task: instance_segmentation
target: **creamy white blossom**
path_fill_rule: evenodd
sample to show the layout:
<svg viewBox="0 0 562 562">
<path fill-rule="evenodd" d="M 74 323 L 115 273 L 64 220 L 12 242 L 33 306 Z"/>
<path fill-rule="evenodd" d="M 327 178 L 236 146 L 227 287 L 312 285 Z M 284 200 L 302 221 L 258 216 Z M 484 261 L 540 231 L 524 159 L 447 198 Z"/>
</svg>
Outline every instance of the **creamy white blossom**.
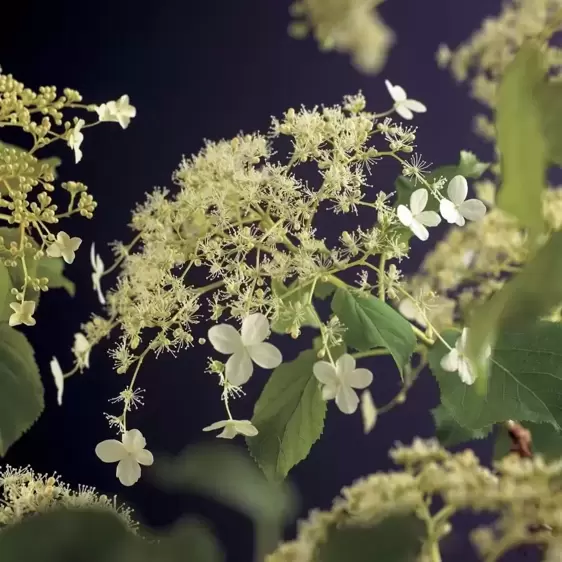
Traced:
<svg viewBox="0 0 562 562">
<path fill-rule="evenodd" d="M 240 386 L 248 381 L 253 372 L 252 360 L 259 366 L 270 370 L 280 365 L 282 361 L 281 352 L 273 345 L 265 342 L 270 333 L 269 323 L 266 317 L 260 313 L 250 315 L 243 320 L 240 334 L 233 326 L 226 324 L 221 324 L 211 327 L 208 332 L 209 339 L 213 347 L 219 352 L 230 356 L 226 363 L 225 370 L 225 376 L 229 383 L 235 386 Z"/>
<path fill-rule="evenodd" d="M 323 361 L 316 362 L 313 367 L 313 371 L 314 375 L 322 385 L 322 397 L 326 400 L 335 399 L 336 404 L 343 413 L 350 414 L 354 413 L 358 407 L 359 399 L 356 392 L 352 389 L 362 389 L 367 387 L 371 384 L 373 377 L 371 371 L 363 368 L 355 369 L 356 361 L 350 354 L 344 354 L 337 359 L 335 366 L 331 363 Z"/>
<path fill-rule="evenodd" d="M 106 301 L 101 288 L 101 277 L 103 276 L 105 269 L 104 264 L 99 254 L 95 253 L 95 243 L 92 243 L 90 253 L 90 260 L 93 271 L 91 276 L 93 287 L 97 293 L 100 304 L 105 304 Z"/>
<path fill-rule="evenodd" d="M 400 222 L 411 230 L 413 234 L 423 241 L 427 240 L 429 236 L 428 231 L 426 227 L 434 227 L 440 224 L 441 220 L 437 212 L 431 211 L 424 211 L 428 201 L 428 190 L 421 188 L 414 191 L 410 197 L 410 208 L 404 205 L 399 205 L 397 209 L 397 215 Z"/>
<path fill-rule="evenodd" d="M 70 237 L 65 231 L 60 231 L 57 235 L 55 241 L 47 248 L 46 252 L 49 257 L 57 258 L 62 257 L 67 264 L 72 264 L 75 258 L 75 254 L 82 242 L 81 238 L 77 237 Z"/>
<path fill-rule="evenodd" d="M 14 312 L 10 315 L 9 322 L 9 326 L 16 326 L 22 324 L 29 326 L 33 326 L 37 323 L 33 316 L 36 305 L 35 301 L 23 301 L 22 303 L 16 302 L 10 303 L 10 307 Z"/>
<path fill-rule="evenodd" d="M 464 328 L 461 335 L 455 343 L 455 347 L 448 352 L 441 360 L 440 365 L 445 371 L 452 372 L 458 372 L 459 376 L 464 383 L 471 386 L 475 381 L 476 377 L 471 370 L 469 363 L 465 355 L 465 351 L 468 334 L 468 329 Z M 484 358 L 488 358 L 491 354 L 491 348 L 489 345 L 484 352 Z"/>
<path fill-rule="evenodd" d="M 239 434 L 250 437 L 257 435 L 258 431 L 250 420 L 236 420 L 230 419 L 228 420 L 218 421 L 202 429 L 206 432 L 222 429 L 224 430 L 216 436 L 220 438 L 232 439 Z"/>
<path fill-rule="evenodd" d="M 124 486 L 131 486 L 137 482 L 141 475 L 141 470 L 140 465 L 151 466 L 154 460 L 152 453 L 145 448 L 146 444 L 146 440 L 140 431 L 136 429 L 132 429 L 122 434 L 122 441 L 112 439 L 103 441 L 96 446 L 95 452 L 99 459 L 106 463 L 112 463 L 117 462 L 116 476 Z"/>
<path fill-rule="evenodd" d="M 419 113 L 423 113 L 427 111 L 426 106 L 417 100 L 408 99 L 405 90 L 401 87 L 397 85 L 393 85 L 390 81 L 385 80 L 386 87 L 394 102 L 394 108 L 399 115 L 404 119 L 411 120 L 414 116 L 414 112 Z"/>
<path fill-rule="evenodd" d="M 89 368 L 89 358 L 91 350 L 91 346 L 84 334 L 77 332 L 74 337 L 74 344 L 72 350 L 81 371 L 84 368 Z"/>
<path fill-rule="evenodd" d="M 84 136 L 81 130 L 85 124 L 85 122 L 83 119 L 79 119 L 76 124 L 74 128 L 69 131 L 67 142 L 68 146 L 74 151 L 76 163 L 80 162 L 82 158 L 83 154 L 81 150 L 81 145 L 83 141 Z"/>
<path fill-rule="evenodd" d="M 96 108 L 100 122 L 118 122 L 124 130 L 130 125 L 130 120 L 136 116 L 136 108 L 130 104 L 128 95 L 123 95 L 116 101 L 110 101 L 101 105 Z"/>
<path fill-rule="evenodd" d="M 449 199 L 443 198 L 440 203 L 440 213 L 447 222 L 451 224 L 455 223 L 459 226 L 464 226 L 466 219 L 474 221 L 482 219 L 486 213 L 486 207 L 483 202 L 477 199 L 472 199 L 466 200 L 468 192 L 468 184 L 466 179 L 461 175 L 457 175 L 450 180 L 447 188 L 447 192 Z"/>
<path fill-rule="evenodd" d="M 57 391 L 57 401 L 58 405 L 62 405 L 62 401 L 64 389 L 64 377 L 63 372 L 59 363 L 56 357 L 53 357 L 50 363 L 50 368 Z"/>
</svg>

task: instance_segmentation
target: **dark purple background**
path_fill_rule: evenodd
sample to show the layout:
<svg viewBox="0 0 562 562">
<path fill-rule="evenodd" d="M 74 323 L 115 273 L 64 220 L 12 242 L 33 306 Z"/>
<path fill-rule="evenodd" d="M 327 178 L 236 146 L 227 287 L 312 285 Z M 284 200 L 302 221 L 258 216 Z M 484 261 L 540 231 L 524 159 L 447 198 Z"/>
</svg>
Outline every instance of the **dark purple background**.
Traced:
<svg viewBox="0 0 562 562">
<path fill-rule="evenodd" d="M 419 128 L 418 145 L 424 159 L 437 165 L 456 162 L 460 149 L 482 150 L 470 128 L 477 106 L 449 76 L 435 66 L 434 54 L 440 41 L 454 46 L 466 38 L 486 14 L 498 11 L 500 0 L 445 1 L 388 0 L 381 11 L 398 38 L 383 75 L 371 78 L 354 70 L 345 56 L 320 53 L 312 40 L 297 42 L 287 37 L 288 2 L 256 0 L 159 1 L 145 4 L 104 0 L 86 4 L 68 0 L 22 2 L 3 11 L 0 38 L 0 65 L 32 88 L 45 84 L 77 88 L 88 103 L 100 103 L 128 93 L 139 114 L 126 132 L 112 124 L 86 132 L 83 162 L 74 167 L 70 151 L 65 151 L 61 179 L 78 179 L 87 183 L 99 204 L 94 220 L 65 221 L 65 229 L 83 238 L 84 244 L 68 274 L 77 283 L 79 298 L 72 300 L 60 290 L 42 299 L 37 328 L 28 331 L 47 384 L 47 410 L 36 427 L 9 452 L 8 463 L 30 464 L 40 472 L 59 472 L 68 483 L 93 485 L 130 502 L 144 521 L 157 525 L 167 524 L 181 513 L 194 512 L 213 519 L 234 561 L 246 559 L 251 543 L 249 524 L 232 518 L 231 513 L 193 497 L 184 501 L 159 494 L 146 479 L 131 489 L 122 488 L 114 476 L 114 467 L 102 464 L 94 455 L 95 443 L 111 436 L 101 411 L 119 412 L 105 401 L 121 391 L 127 381 L 114 374 L 104 349 L 94 350 L 91 369 L 67 383 L 63 408 L 57 406 L 47 364 L 54 353 L 65 367 L 70 365 L 73 334 L 99 305 L 90 285 L 89 245 L 93 239 L 107 263 L 110 254 L 104 246 L 113 239 L 128 240 L 130 211 L 156 185 L 170 185 L 170 177 L 183 155 L 199 151 L 203 139 L 229 138 L 243 131 L 267 130 L 271 115 L 278 115 L 291 106 L 339 103 L 344 95 L 363 90 L 372 110 L 386 110 L 391 103 L 383 81 L 386 77 L 426 104 L 429 112 L 414 119 Z M 327 507 L 340 488 L 361 475 L 390 467 L 386 452 L 396 439 L 409 443 L 416 434 L 426 438 L 434 432 L 429 410 L 438 403 L 437 388 L 430 374 L 425 372 L 402 407 L 381 418 L 375 431 L 366 438 L 362 432 L 359 415 L 345 417 L 331 403 L 324 435 L 309 457 L 290 474 L 302 495 L 301 515 L 314 506 Z M 185 445 L 205 438 L 200 428 L 224 417 L 218 389 L 211 377 L 203 373 L 207 352 L 197 349 L 147 362 L 140 377 L 140 386 L 146 388 L 146 406 L 131 418 L 143 432 L 154 455 L 179 452 Z M 392 364 L 383 360 L 373 363 L 375 401 L 384 403 L 398 389 L 398 376 Z M 266 376 L 260 371 L 246 398 L 234 404 L 237 417 L 248 417 Z M 388 192 L 400 169 L 385 163 L 377 168 L 373 185 Z M 445 548 L 446 560 L 468 560 L 467 539 L 454 537 Z M 413 256 L 405 269 L 414 270 L 426 247 L 416 240 Z M 294 357 L 299 349 L 284 341 L 287 359 Z M 479 443 L 479 451 L 488 457 L 489 445 Z M 462 519 L 457 530 L 462 536 L 467 523 Z"/>
</svg>

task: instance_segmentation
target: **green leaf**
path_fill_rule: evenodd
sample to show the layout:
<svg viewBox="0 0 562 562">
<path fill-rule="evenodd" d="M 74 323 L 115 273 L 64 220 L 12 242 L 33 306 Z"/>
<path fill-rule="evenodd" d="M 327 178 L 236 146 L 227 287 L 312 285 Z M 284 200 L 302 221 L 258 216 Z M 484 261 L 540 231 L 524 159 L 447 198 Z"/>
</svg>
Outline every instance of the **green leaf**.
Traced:
<svg viewBox="0 0 562 562">
<path fill-rule="evenodd" d="M 546 422 L 558 427 L 562 424 L 562 354 L 560 346 L 562 339 L 562 325 L 543 321 L 523 331 L 503 333 L 495 346 L 490 363 L 491 367 L 487 394 L 483 396 L 475 387 L 464 384 L 456 373 L 444 371 L 440 365 L 441 358 L 449 351 L 440 341 L 429 352 L 430 367 L 439 384 L 442 404 L 457 423 L 471 430 L 482 430 L 492 424 L 512 419 L 520 421 Z M 459 336 L 458 332 L 448 331 L 441 335 L 452 347 Z"/>
<path fill-rule="evenodd" d="M 532 440 L 532 450 L 534 454 L 541 453 L 548 461 L 557 460 L 562 458 L 562 433 L 548 423 L 539 423 L 525 422 L 524 427 L 531 432 Z M 497 430 L 494 451 L 494 459 L 499 460 L 508 454 L 510 450 L 512 442 L 506 429 L 502 427 Z"/>
<path fill-rule="evenodd" d="M 458 424 L 446 408 L 442 404 L 431 411 L 436 428 L 436 437 L 443 446 L 447 447 L 451 447 L 468 441 L 484 439 L 490 434 L 493 426 L 488 426 L 481 429 L 473 430 L 464 427 Z"/>
<path fill-rule="evenodd" d="M 322 432 L 326 410 L 326 402 L 322 399 L 320 387 L 313 374 L 313 365 L 318 361 L 315 350 L 303 351 L 294 361 L 284 363 L 274 370 L 263 390 L 255 406 L 252 422 L 259 432 L 257 436 L 245 439 L 250 452 L 270 480 L 281 480 L 286 476 L 291 468 L 307 456 L 312 446 L 319 438 Z"/>
<path fill-rule="evenodd" d="M 374 527 L 365 528 L 355 527 L 332 527 L 329 532 L 327 541 L 319 547 L 317 561 L 322 562 L 341 562 L 349 560 L 351 562 L 415 562 L 418 558 L 421 549 L 424 536 L 424 524 L 414 516 L 397 516 L 386 518 Z"/>
<path fill-rule="evenodd" d="M 0 324 L 0 456 L 4 456 L 11 445 L 21 437 L 36 421 L 44 408 L 44 392 L 39 373 L 34 357 L 33 349 L 24 335 L 6 324 Z"/>
<path fill-rule="evenodd" d="M 295 291 L 282 300 L 288 306 L 301 308 L 304 318 L 300 326 L 319 328 L 320 324 L 318 316 L 313 306 L 308 299 L 312 287 L 310 284 Z M 290 332 L 292 320 L 281 318 L 272 323 L 271 328 L 272 331 L 279 334 L 285 334 Z M 296 286 L 297 280 L 291 286 L 287 288 L 281 282 L 272 283 L 272 288 L 277 296 L 281 297 Z"/>
<path fill-rule="evenodd" d="M 457 169 L 457 173 L 469 179 L 479 179 L 485 171 L 489 168 L 490 164 L 480 162 L 475 154 L 469 151 L 463 151 L 460 152 L 460 161 Z"/>
<path fill-rule="evenodd" d="M 545 80 L 545 58 L 537 44 L 529 42 L 522 46 L 512 62 L 507 67 L 498 88 L 496 116 L 497 142 L 501 160 L 502 185 L 498 195 L 498 207 L 517 218 L 522 225 L 530 229 L 533 234 L 539 234 L 545 229 L 542 208 L 542 194 L 545 187 L 545 178 L 547 166 L 547 144 L 542 128 L 542 114 L 537 92 Z"/>
<path fill-rule="evenodd" d="M 361 295 L 356 295 L 343 288 L 337 288 L 332 303 L 332 310 L 347 329 L 343 338 L 348 345 L 360 351 L 364 351 L 378 347 L 389 349 L 401 373 L 408 363 L 416 345 L 416 339 L 410 324 L 396 311 L 386 303 L 372 296 L 365 297 Z"/>
<path fill-rule="evenodd" d="M 5 562 L 117 562 L 117 552 L 134 538 L 121 519 L 107 510 L 82 510 L 60 509 L 44 514 L 36 515 L 25 519 L 20 523 L 4 528 L 0 534 L 0 559 Z"/>
<path fill-rule="evenodd" d="M 322 300 L 324 300 L 333 294 L 336 288 L 333 284 L 326 282 L 318 281 L 315 287 L 314 296 Z"/>
<path fill-rule="evenodd" d="M 528 261 L 523 270 L 506 283 L 491 299 L 477 308 L 473 313 L 468 324 L 469 329 L 466 347 L 467 356 L 477 374 L 477 384 L 480 391 L 485 390 L 489 365 L 480 360 L 485 347 L 493 342 L 502 330 L 524 329 L 545 315 L 562 302 L 562 240 L 562 232 L 555 232 L 544 246 L 539 249 Z"/>
<path fill-rule="evenodd" d="M 562 166 L 562 84 L 553 82 L 543 84 L 538 90 L 538 97 L 540 101 L 542 121 L 542 129 L 547 141 L 548 159 L 552 163 Z"/>
<path fill-rule="evenodd" d="M 61 258 L 53 258 L 45 257 L 38 261 L 37 270 L 37 278 L 46 277 L 50 280 L 48 285 L 50 289 L 61 288 L 65 289 L 72 298 L 75 294 L 75 284 L 63 275 L 64 265 L 64 260 Z"/>
<path fill-rule="evenodd" d="M 9 273 L 8 268 L 0 262 L 0 322 L 8 320 L 13 311 L 9 305 L 14 299 L 10 292 L 12 287 L 11 279 Z"/>
<path fill-rule="evenodd" d="M 281 538 L 284 525 L 295 513 L 295 503 L 292 491 L 288 486 L 271 482 L 267 480 L 247 453 L 232 446 L 206 443 L 189 447 L 176 459 L 160 461 L 155 473 L 160 484 L 164 489 L 176 492 L 194 492 L 207 496 L 244 514 L 254 521 L 260 552 L 260 560 L 273 549 Z"/>
</svg>

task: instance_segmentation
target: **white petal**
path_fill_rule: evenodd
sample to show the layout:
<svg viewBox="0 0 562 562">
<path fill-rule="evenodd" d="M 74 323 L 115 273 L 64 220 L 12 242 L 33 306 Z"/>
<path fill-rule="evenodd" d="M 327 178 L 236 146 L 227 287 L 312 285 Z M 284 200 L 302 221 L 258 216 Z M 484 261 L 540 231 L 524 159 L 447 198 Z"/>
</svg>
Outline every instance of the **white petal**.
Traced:
<svg viewBox="0 0 562 562">
<path fill-rule="evenodd" d="M 404 101 L 404 105 L 413 112 L 422 113 L 426 112 L 427 110 L 426 106 L 422 103 L 416 100 L 411 99 L 407 99 Z"/>
<path fill-rule="evenodd" d="M 224 428 L 227 424 L 229 420 L 222 420 L 205 427 L 202 431 L 206 432 L 213 431 L 215 430 Z"/>
<path fill-rule="evenodd" d="M 413 232 L 416 237 L 423 241 L 427 240 L 429 236 L 429 233 L 427 229 L 420 223 L 416 220 L 414 219 L 411 224 L 410 227 L 411 231 Z"/>
<path fill-rule="evenodd" d="M 411 225 L 413 218 L 412 212 L 407 207 L 403 205 L 399 205 L 397 208 L 397 216 L 399 220 L 404 226 L 409 227 Z"/>
<path fill-rule="evenodd" d="M 459 364 L 459 355 L 457 349 L 452 349 L 441 359 L 440 364 L 441 368 L 446 371 L 450 372 L 454 372 L 458 370 Z"/>
<path fill-rule="evenodd" d="M 343 355 L 339 357 L 336 361 L 336 373 L 340 379 L 347 373 L 352 371 L 355 369 L 356 361 L 351 355 L 347 354 L 343 354 Z"/>
<path fill-rule="evenodd" d="M 123 445 L 127 451 L 131 453 L 135 453 L 143 449 L 146 445 L 146 440 L 142 434 L 138 429 L 133 429 L 125 432 L 122 436 L 122 441 Z"/>
<path fill-rule="evenodd" d="M 425 226 L 434 227 L 439 225 L 441 221 L 441 217 L 434 211 L 423 211 L 416 216 L 416 220 Z"/>
<path fill-rule="evenodd" d="M 234 426 L 237 432 L 240 434 L 251 437 L 257 435 L 258 431 L 252 423 L 248 420 L 234 420 Z"/>
<path fill-rule="evenodd" d="M 451 201 L 445 198 L 440 201 L 440 212 L 443 218 L 450 224 L 456 223 L 460 215 L 460 214 L 455 204 Z"/>
<path fill-rule="evenodd" d="M 451 201 L 457 205 L 460 205 L 466 199 L 468 191 L 468 187 L 467 180 L 461 175 L 457 175 L 451 179 L 448 185 L 447 192 L 449 197 Z"/>
<path fill-rule="evenodd" d="M 92 243 L 90 251 L 90 261 L 92 269 L 96 270 L 96 260 L 95 247 L 95 243 Z"/>
<path fill-rule="evenodd" d="M 421 188 L 416 190 L 411 194 L 410 199 L 410 208 L 413 215 L 415 216 L 422 212 L 425 208 L 427 204 L 428 200 L 428 192 L 425 188 Z"/>
<path fill-rule="evenodd" d="M 253 361 L 260 367 L 268 369 L 273 369 L 279 366 L 282 362 L 282 355 L 278 348 L 271 344 L 266 342 L 255 344 L 246 347 L 247 351 Z"/>
<path fill-rule="evenodd" d="M 483 202 L 477 199 L 472 199 L 462 203 L 459 208 L 460 214 L 467 219 L 474 221 L 481 220 L 485 216 L 486 212 L 486 207 Z"/>
<path fill-rule="evenodd" d="M 264 341 L 268 337 L 270 332 L 268 319 L 262 313 L 255 313 L 245 318 L 242 323 L 241 333 L 241 337 L 243 345 L 246 346 L 257 344 Z"/>
<path fill-rule="evenodd" d="M 116 474 L 122 485 L 127 486 L 131 486 L 135 484 L 140 478 L 141 474 L 141 469 L 139 464 L 132 457 L 127 457 L 119 462 L 117 466 Z"/>
<path fill-rule="evenodd" d="M 354 413 L 357 409 L 359 403 L 359 399 L 356 393 L 353 389 L 346 385 L 341 385 L 338 391 L 335 399 L 336 403 L 341 412 L 346 414 L 350 414 Z"/>
<path fill-rule="evenodd" d="M 367 369 L 363 368 L 359 368 L 345 374 L 343 378 L 343 382 L 352 388 L 361 389 L 368 387 L 372 383 L 373 379 L 373 375 L 371 371 Z"/>
<path fill-rule="evenodd" d="M 113 439 L 103 441 L 98 444 L 95 449 L 95 453 L 102 462 L 109 463 L 120 461 L 127 456 L 127 451 L 121 442 Z"/>
<path fill-rule="evenodd" d="M 467 327 L 464 327 L 461 333 L 461 335 L 459 339 L 458 338 L 456 344 L 456 348 L 460 350 L 464 350 L 466 346 L 467 338 L 468 340 L 469 331 Z"/>
<path fill-rule="evenodd" d="M 250 356 L 247 351 L 244 349 L 231 355 L 226 364 L 225 369 L 225 376 L 232 385 L 241 386 L 249 380 L 253 372 L 253 365 Z"/>
<path fill-rule="evenodd" d="M 335 367 L 331 363 L 324 361 L 319 361 L 314 364 L 313 369 L 313 373 L 317 380 L 323 384 L 331 386 L 337 386 L 339 382 Z"/>
<path fill-rule="evenodd" d="M 374 427 L 376 422 L 377 416 L 377 412 L 371 393 L 367 390 L 362 393 L 361 398 L 361 412 L 364 430 L 365 435 L 371 432 Z"/>
<path fill-rule="evenodd" d="M 58 243 L 54 242 L 47 248 L 46 252 L 47 256 L 54 258 L 60 258 L 62 255 L 62 251 Z"/>
<path fill-rule="evenodd" d="M 462 382 L 468 385 L 472 385 L 475 381 L 475 377 L 471 371 L 468 363 L 465 359 L 461 359 L 459 362 L 458 374 Z"/>
<path fill-rule="evenodd" d="M 58 361 L 54 356 L 50 363 L 50 367 L 53 377 L 57 391 L 57 402 L 60 406 L 62 403 L 63 394 L 64 388 L 64 376 L 62 370 Z"/>
<path fill-rule="evenodd" d="M 146 449 L 142 449 L 134 455 L 134 459 L 140 464 L 146 466 L 150 466 L 154 463 L 154 458 L 152 453 Z"/>
<path fill-rule="evenodd" d="M 322 386 L 322 399 L 326 401 L 334 399 L 336 397 L 339 386 L 340 385 L 338 385 L 327 384 Z"/>
<path fill-rule="evenodd" d="M 227 324 L 220 324 L 210 328 L 208 332 L 208 338 L 214 348 L 221 353 L 226 354 L 232 354 L 240 351 L 243 347 L 241 337 L 237 330 L 232 326 Z"/>
<path fill-rule="evenodd" d="M 404 119 L 409 120 L 413 119 L 414 116 L 411 110 L 407 108 L 404 104 L 399 102 L 395 105 L 395 109 L 398 114 Z"/>
<path fill-rule="evenodd" d="M 218 433 L 217 438 L 232 439 L 237 435 L 237 432 L 235 427 L 233 423 L 229 420 L 225 426 L 223 431 L 219 434 Z"/>
<path fill-rule="evenodd" d="M 385 84 L 388 91 L 394 102 L 398 102 L 403 101 L 407 98 L 406 93 L 402 87 L 393 85 L 389 80 L 385 80 Z"/>
</svg>

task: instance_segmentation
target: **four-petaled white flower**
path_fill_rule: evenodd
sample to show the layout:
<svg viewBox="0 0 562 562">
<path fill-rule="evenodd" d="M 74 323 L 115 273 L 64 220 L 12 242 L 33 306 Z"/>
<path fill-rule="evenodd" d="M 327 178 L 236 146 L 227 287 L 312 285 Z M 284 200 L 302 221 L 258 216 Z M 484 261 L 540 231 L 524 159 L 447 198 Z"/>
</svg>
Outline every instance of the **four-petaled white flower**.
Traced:
<svg viewBox="0 0 562 562">
<path fill-rule="evenodd" d="M 94 290 L 97 291 L 99 302 L 104 305 L 106 301 L 101 288 L 101 277 L 103 276 L 105 269 L 104 264 L 99 254 L 96 254 L 95 249 L 95 243 L 92 243 L 91 247 L 90 256 L 91 265 L 93 270 L 92 277 L 91 275 Z"/>
<path fill-rule="evenodd" d="M 385 80 L 385 84 L 394 102 L 394 108 L 399 115 L 404 119 L 411 120 L 414 116 L 413 112 L 419 113 L 423 113 L 427 111 L 426 106 L 417 100 L 408 99 L 405 90 L 401 87 L 397 85 L 393 85 L 390 81 Z"/>
<path fill-rule="evenodd" d="M 230 356 L 226 363 L 225 370 L 225 376 L 229 383 L 235 386 L 241 386 L 249 380 L 253 372 L 253 366 L 252 361 L 262 368 L 271 369 L 280 365 L 282 361 L 282 354 L 275 346 L 264 341 L 270 335 L 269 323 L 266 317 L 260 313 L 255 313 L 250 315 L 243 320 L 240 334 L 233 326 L 226 324 L 221 324 L 211 327 L 208 332 L 209 339 L 213 347 L 219 352 Z"/>
<path fill-rule="evenodd" d="M 129 95 L 123 95 L 116 101 L 110 101 L 101 105 L 96 108 L 100 122 L 118 122 L 124 130 L 127 128 L 130 122 L 130 120 L 136 116 L 136 108 L 129 103 Z"/>
<path fill-rule="evenodd" d="M 440 224 L 441 220 L 437 212 L 431 211 L 424 211 L 428 201 L 428 190 L 421 188 L 414 191 L 410 197 L 410 208 L 404 205 L 399 205 L 397 209 L 397 214 L 398 218 L 402 224 L 410 229 L 420 240 L 424 241 L 428 239 L 429 235 L 428 231 L 426 227 L 434 227 Z"/>
<path fill-rule="evenodd" d="M 350 414 L 354 413 L 358 407 L 359 399 L 356 393 L 353 389 L 362 389 L 368 387 L 374 378 L 370 370 L 362 368 L 355 369 L 356 361 L 350 354 L 344 354 L 337 359 L 335 366 L 329 362 L 323 361 L 316 362 L 313 367 L 313 371 L 314 375 L 322 385 L 322 396 L 324 400 L 335 399 L 336 404 L 343 413 Z"/>
<path fill-rule="evenodd" d="M 81 145 L 83 141 L 84 136 L 81 130 L 85 124 L 85 122 L 83 119 L 79 119 L 76 124 L 74 128 L 70 130 L 67 141 L 68 146 L 74 151 L 75 155 L 75 160 L 77 164 L 82 158 L 83 154 L 81 150 Z"/>
<path fill-rule="evenodd" d="M 202 430 L 206 432 L 221 429 L 224 430 L 216 436 L 220 438 L 232 439 L 238 434 L 252 437 L 258 434 L 258 430 L 253 425 L 250 420 L 236 420 L 230 419 L 213 423 Z"/>
<path fill-rule="evenodd" d="M 64 376 L 62 370 L 58 361 L 54 356 L 50 363 L 50 367 L 53 378 L 57 391 L 57 401 L 58 405 L 62 405 L 62 401 L 64 389 Z"/>
<path fill-rule="evenodd" d="M 452 372 L 458 372 L 459 376 L 464 383 L 471 386 L 475 381 L 475 376 L 472 372 L 468 361 L 465 355 L 465 350 L 468 333 L 468 329 L 464 327 L 462 333 L 455 343 L 455 347 L 448 352 L 441 360 L 440 365 L 445 371 Z M 491 348 L 489 345 L 484 351 L 483 357 L 486 359 L 491 355 Z"/>
<path fill-rule="evenodd" d="M 66 232 L 60 231 L 57 235 L 56 240 L 47 248 L 46 252 L 49 257 L 57 258 L 62 257 L 67 264 L 72 264 L 75 258 L 75 254 L 82 242 L 81 238 L 77 237 L 70 237 Z"/>
<path fill-rule="evenodd" d="M 121 441 L 113 439 L 103 441 L 96 446 L 95 452 L 99 459 L 106 463 L 110 463 L 117 462 L 116 476 L 124 486 L 131 486 L 139 480 L 141 473 L 140 465 L 149 466 L 153 464 L 154 460 L 152 453 L 145 448 L 146 441 L 141 432 L 136 429 L 132 429 L 123 433 Z"/>
<path fill-rule="evenodd" d="M 451 224 L 455 223 L 459 226 L 464 226 L 466 219 L 474 221 L 482 219 L 486 213 L 486 207 L 483 202 L 477 199 L 472 199 L 466 200 L 468 192 L 468 184 L 466 179 L 461 175 L 457 175 L 450 180 L 447 188 L 447 192 L 449 199 L 443 198 L 440 203 L 440 213 L 447 222 Z"/>
<path fill-rule="evenodd" d="M 14 302 L 9 305 L 14 312 L 10 315 L 9 322 L 9 326 L 16 326 L 22 324 L 29 326 L 33 326 L 37 323 L 33 317 L 36 304 L 34 301 L 23 301 L 22 303 Z"/>
<path fill-rule="evenodd" d="M 72 348 L 72 351 L 77 361 L 77 363 L 81 371 L 85 368 L 89 368 L 89 359 L 91 348 L 91 346 L 84 334 L 77 332 L 74 337 L 74 344 Z"/>
</svg>

